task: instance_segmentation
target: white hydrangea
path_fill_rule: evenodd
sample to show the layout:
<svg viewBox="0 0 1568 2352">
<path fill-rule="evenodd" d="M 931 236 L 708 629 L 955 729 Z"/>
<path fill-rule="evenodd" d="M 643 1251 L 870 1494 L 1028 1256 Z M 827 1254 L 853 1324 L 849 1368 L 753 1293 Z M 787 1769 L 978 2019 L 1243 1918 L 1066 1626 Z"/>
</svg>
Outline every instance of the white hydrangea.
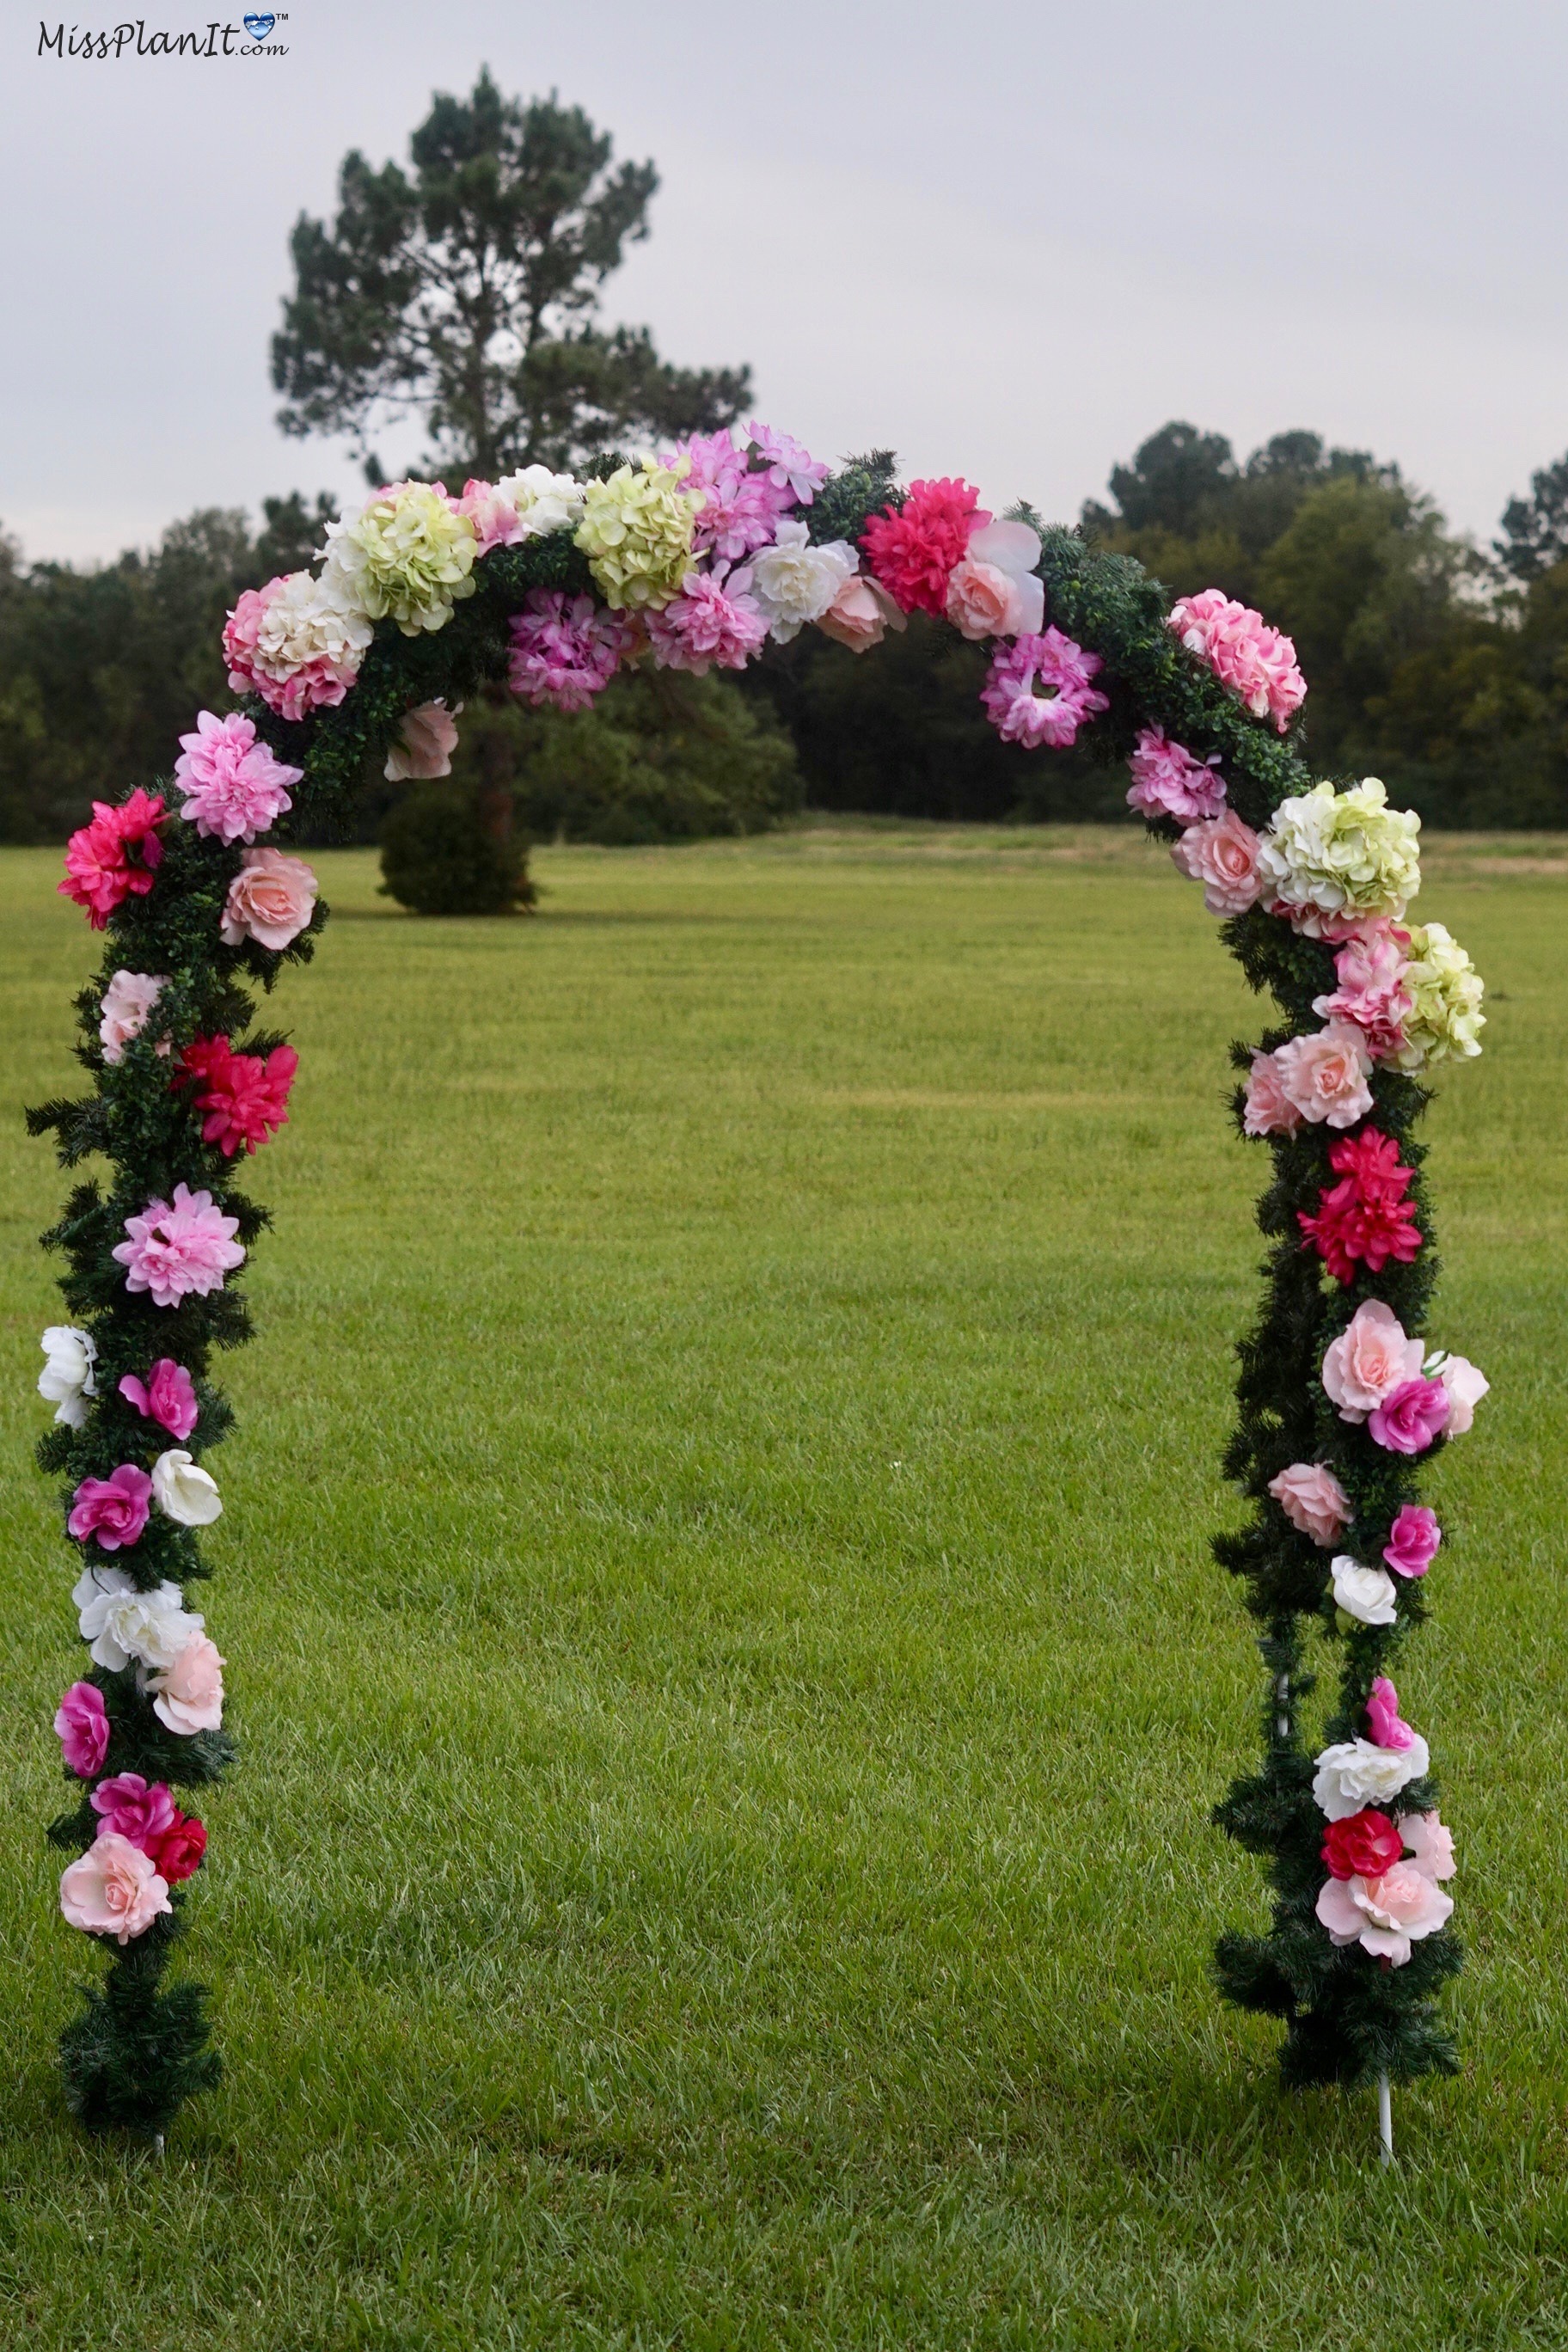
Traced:
<svg viewBox="0 0 1568 2352">
<path fill-rule="evenodd" d="M 1485 987 L 1467 951 L 1458 944 L 1440 922 L 1409 928 L 1408 962 L 1398 984 L 1412 1001 L 1413 1009 L 1403 1023 L 1405 1044 L 1390 1057 L 1397 1067 L 1409 1073 L 1453 1055 L 1473 1058 L 1482 1051 L 1478 1033 L 1487 1021 L 1481 1010 Z"/>
<path fill-rule="evenodd" d="M 338 577 L 329 572 L 319 579 L 307 570 L 287 575 L 266 593 L 250 657 L 257 671 L 284 685 L 312 662 L 322 663 L 348 677 L 355 674 L 374 635 L 372 622 L 340 593 Z"/>
<path fill-rule="evenodd" d="M 854 551 L 843 541 L 812 546 L 805 523 L 788 520 L 779 524 L 774 545 L 760 551 L 750 564 L 752 593 L 776 641 L 788 643 L 806 623 L 817 621 L 828 611 L 844 583 L 857 573 L 859 562 Z"/>
<path fill-rule="evenodd" d="M 172 1665 L 176 1655 L 205 1626 L 202 1615 L 185 1612 L 180 1589 L 166 1580 L 152 1591 L 138 1591 L 123 1570 L 91 1566 L 83 1572 L 72 1592 L 82 1638 L 89 1643 L 92 1660 L 111 1671 L 121 1671 L 133 1661 L 145 1669 L 163 1670 Z"/>
<path fill-rule="evenodd" d="M 39 1396 L 56 1404 L 55 1422 L 74 1428 L 81 1428 L 87 1421 L 87 1400 L 96 1395 L 94 1365 L 97 1358 L 96 1344 L 89 1332 L 77 1327 L 47 1327 L 39 1342 L 47 1362 L 37 1380 Z"/>
<path fill-rule="evenodd" d="M 496 494 L 513 509 L 521 528 L 520 537 L 542 536 L 577 526 L 584 512 L 585 496 L 583 486 L 569 473 L 556 473 L 542 464 L 531 464 L 503 478 L 494 485 Z"/>
<path fill-rule="evenodd" d="M 1348 924 L 1380 914 L 1397 919 L 1419 889 L 1419 815 L 1388 808 L 1385 786 L 1373 777 L 1341 793 L 1327 782 L 1279 803 L 1258 853 L 1266 904 L 1279 906 L 1304 932 L 1316 937 L 1339 937 Z"/>
<path fill-rule="evenodd" d="M 390 615 L 405 636 L 440 629 L 449 619 L 455 602 L 474 593 L 478 584 L 472 574 L 479 546 L 473 523 L 437 486 L 411 482 L 390 486 L 356 510 L 327 527 L 328 550 L 321 582 L 330 598 L 374 620 Z"/>
</svg>

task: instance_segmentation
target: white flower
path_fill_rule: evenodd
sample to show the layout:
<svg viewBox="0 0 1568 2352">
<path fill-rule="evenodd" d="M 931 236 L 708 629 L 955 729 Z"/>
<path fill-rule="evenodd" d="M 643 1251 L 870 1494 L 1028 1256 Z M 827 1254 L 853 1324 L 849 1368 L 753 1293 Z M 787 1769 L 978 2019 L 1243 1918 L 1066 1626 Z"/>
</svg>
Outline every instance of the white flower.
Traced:
<svg viewBox="0 0 1568 2352">
<path fill-rule="evenodd" d="M 758 552 L 750 565 L 752 592 L 777 642 L 789 642 L 805 623 L 818 620 L 828 611 L 844 583 L 858 572 L 858 560 L 853 550 L 842 541 L 815 547 L 809 543 L 806 524 L 787 520 L 779 524 L 775 544 Z"/>
<path fill-rule="evenodd" d="M 47 1327 L 39 1341 L 47 1361 L 37 1382 L 39 1395 L 57 1405 L 55 1422 L 79 1429 L 87 1420 L 86 1400 L 96 1395 L 94 1367 L 97 1355 L 95 1341 L 87 1331 L 77 1327 Z"/>
<path fill-rule="evenodd" d="M 1382 1748 L 1364 1738 L 1332 1745 L 1319 1754 L 1311 1794 L 1322 1812 L 1331 1821 L 1350 1817 L 1368 1805 L 1384 1805 L 1410 1782 L 1424 1776 L 1429 1768 L 1429 1749 L 1425 1738 L 1413 1733 L 1409 1748 L 1402 1749 Z"/>
<path fill-rule="evenodd" d="M 125 1045 L 142 1033 L 162 989 L 168 984 L 168 976 L 136 973 L 121 969 L 114 973 L 101 998 L 100 1033 L 105 1065 L 117 1066 L 122 1062 Z M 171 1042 L 166 1036 L 155 1050 L 167 1056 L 171 1049 Z"/>
<path fill-rule="evenodd" d="M 1381 914 L 1397 919 L 1419 889 L 1419 815 L 1388 808 L 1385 786 L 1373 777 L 1341 793 L 1326 782 L 1279 803 L 1258 850 L 1258 867 L 1265 879 L 1265 904 L 1278 906 L 1309 936 L 1340 937 L 1363 918 Z"/>
<path fill-rule="evenodd" d="M 180 1446 L 165 1450 L 154 1463 L 151 1473 L 154 1500 L 165 1515 L 182 1526 L 195 1527 L 209 1525 L 221 1515 L 222 1506 L 216 1484 L 208 1473 L 195 1465 L 189 1451 Z"/>
<path fill-rule="evenodd" d="M 1428 1358 L 1423 1369 L 1425 1377 L 1440 1379 L 1448 1394 L 1450 1409 L 1443 1434 L 1451 1437 L 1468 1433 L 1473 1427 L 1476 1405 L 1489 1392 L 1490 1383 L 1475 1365 L 1461 1356 L 1440 1351 Z"/>
<path fill-rule="evenodd" d="M 1350 1556 L 1341 1555 L 1331 1560 L 1332 1590 L 1336 1604 L 1350 1616 L 1367 1625 L 1387 1625 L 1395 1622 L 1397 1612 L 1394 1585 L 1391 1577 L 1382 1569 L 1364 1566 Z"/>
<path fill-rule="evenodd" d="M 90 1655 L 97 1664 L 118 1673 L 133 1660 L 144 1667 L 164 1670 L 204 1626 L 203 1616 L 184 1612 L 180 1588 L 165 1581 L 151 1591 L 138 1591 L 122 1570 L 95 1566 L 85 1570 L 72 1591 L 72 1601 L 79 1611 L 80 1636 L 90 1643 Z"/>
<path fill-rule="evenodd" d="M 500 479 L 494 487 L 496 495 L 512 509 L 520 527 L 517 536 L 520 540 L 576 527 L 584 513 L 584 489 L 570 473 L 556 473 L 542 464 L 532 464 Z"/>
<path fill-rule="evenodd" d="M 1401 1024 L 1405 1043 L 1391 1056 L 1396 1067 L 1411 1073 L 1451 1055 L 1472 1058 L 1482 1052 L 1478 1031 L 1487 1024 L 1483 1011 L 1484 985 L 1468 955 L 1441 923 L 1410 927 L 1407 961 L 1398 984 L 1411 1002 L 1411 1010 Z"/>
<path fill-rule="evenodd" d="M 335 575 L 316 578 L 309 570 L 284 576 L 266 595 L 258 625 L 253 658 L 255 667 L 270 679 L 285 684 L 310 662 L 323 662 L 350 680 L 355 676 L 374 633 L 370 620 L 340 593 Z"/>
</svg>

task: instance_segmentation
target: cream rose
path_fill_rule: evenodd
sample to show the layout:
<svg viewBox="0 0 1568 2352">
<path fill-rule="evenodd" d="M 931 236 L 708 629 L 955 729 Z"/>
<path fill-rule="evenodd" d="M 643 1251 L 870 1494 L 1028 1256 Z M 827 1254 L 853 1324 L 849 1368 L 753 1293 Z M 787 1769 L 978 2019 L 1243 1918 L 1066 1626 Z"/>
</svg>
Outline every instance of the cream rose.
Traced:
<svg viewBox="0 0 1568 2352">
<path fill-rule="evenodd" d="M 1400 1749 L 1380 1747 L 1363 1738 L 1330 1746 L 1317 1757 L 1312 1798 L 1329 1821 L 1345 1819 L 1370 1805 L 1383 1807 L 1408 1784 L 1425 1776 L 1429 1768 L 1429 1749 L 1425 1738 L 1412 1733 L 1410 1746 Z"/>
<path fill-rule="evenodd" d="M 1395 1589 L 1392 1578 L 1382 1569 L 1365 1566 L 1347 1555 L 1335 1556 L 1331 1564 L 1333 1598 L 1338 1608 L 1361 1623 L 1374 1626 L 1393 1624 L 1397 1617 Z"/>
<path fill-rule="evenodd" d="M 154 1463 L 151 1473 L 154 1500 L 164 1515 L 184 1527 L 209 1526 L 222 1514 L 222 1505 L 217 1486 L 209 1474 L 195 1464 L 187 1449 L 176 1447 L 164 1451 Z"/>
<path fill-rule="evenodd" d="M 47 1327 L 39 1343 L 46 1356 L 46 1364 L 37 1380 L 38 1395 L 56 1405 L 55 1422 L 74 1428 L 83 1427 L 87 1418 L 87 1400 L 95 1395 L 96 1345 L 90 1334 L 77 1327 Z"/>
</svg>

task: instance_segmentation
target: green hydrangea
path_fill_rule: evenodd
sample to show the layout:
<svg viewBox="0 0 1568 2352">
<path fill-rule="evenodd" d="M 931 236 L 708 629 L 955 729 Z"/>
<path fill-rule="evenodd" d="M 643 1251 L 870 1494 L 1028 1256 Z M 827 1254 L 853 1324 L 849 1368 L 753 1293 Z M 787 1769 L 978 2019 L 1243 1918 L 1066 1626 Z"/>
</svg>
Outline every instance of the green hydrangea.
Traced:
<svg viewBox="0 0 1568 2352">
<path fill-rule="evenodd" d="M 449 618 L 455 603 L 475 593 L 476 533 L 470 518 L 455 510 L 442 491 L 424 483 L 405 483 L 384 489 L 354 516 L 328 527 L 329 548 L 322 583 L 349 608 L 375 620 L 390 615 L 405 636 L 440 629 Z"/>
<path fill-rule="evenodd" d="M 1415 1008 L 1403 1023 L 1406 1045 L 1391 1057 L 1398 1068 L 1411 1072 L 1450 1056 L 1475 1057 L 1482 1051 L 1478 1035 L 1487 1018 L 1481 1010 L 1485 986 L 1468 952 L 1457 943 L 1442 924 L 1435 921 L 1424 926 L 1409 926 L 1408 966 L 1399 983 Z"/>
<path fill-rule="evenodd" d="M 586 511 L 574 537 L 608 605 L 615 610 L 660 610 L 673 600 L 692 566 L 693 519 L 703 502 L 701 491 L 684 491 L 679 485 L 689 469 L 689 459 L 682 458 L 673 469 L 647 457 L 638 471 L 624 466 L 605 480 L 584 484 Z"/>
<path fill-rule="evenodd" d="M 1388 808 L 1385 787 L 1378 779 L 1369 778 L 1342 793 L 1326 782 L 1280 803 L 1261 845 L 1258 860 L 1268 900 L 1288 911 L 1300 929 L 1313 936 L 1334 936 L 1338 922 L 1382 914 L 1397 919 L 1419 888 L 1419 815 Z"/>
</svg>

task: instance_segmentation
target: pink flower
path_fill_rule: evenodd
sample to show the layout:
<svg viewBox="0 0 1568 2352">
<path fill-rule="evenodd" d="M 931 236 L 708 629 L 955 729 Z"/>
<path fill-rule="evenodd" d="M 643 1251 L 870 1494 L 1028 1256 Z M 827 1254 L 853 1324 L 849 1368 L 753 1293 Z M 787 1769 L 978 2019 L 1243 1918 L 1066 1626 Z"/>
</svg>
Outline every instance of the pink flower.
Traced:
<svg viewBox="0 0 1568 2352">
<path fill-rule="evenodd" d="M 153 1489 L 150 1476 L 136 1465 L 121 1465 L 105 1480 L 87 1476 L 78 1485 L 67 1523 L 69 1534 L 80 1542 L 93 1538 L 103 1550 L 111 1552 L 137 1542 L 147 1523 Z"/>
<path fill-rule="evenodd" d="M 455 713 L 439 698 L 405 711 L 398 737 L 388 751 L 383 772 L 388 781 L 429 780 L 444 777 L 451 773 L 451 755 L 459 742 Z"/>
<path fill-rule="evenodd" d="M 1440 1380 L 1417 1378 L 1404 1381 L 1368 1414 L 1366 1426 L 1374 1442 L 1388 1450 L 1409 1455 L 1426 1451 L 1444 1429 L 1450 1415 L 1449 1395 Z"/>
<path fill-rule="evenodd" d="M 947 618 L 971 641 L 1037 634 L 1043 627 L 1045 613 L 1044 585 L 1034 571 L 1042 551 L 1038 534 L 1025 524 L 1003 520 L 982 526 L 970 534 L 966 553 L 949 576 L 945 610 Z"/>
<path fill-rule="evenodd" d="M 1449 1437 L 1468 1433 L 1473 1425 L 1476 1406 L 1489 1391 L 1489 1382 L 1472 1363 L 1458 1355 L 1446 1355 L 1436 1371 L 1449 1397 L 1450 1408 L 1447 1429 Z"/>
<path fill-rule="evenodd" d="M 91 1808 L 102 1818 L 99 1836 L 112 1833 L 146 1851 L 175 1822 L 176 1811 L 169 1787 L 161 1782 L 150 1785 L 141 1774 L 127 1772 L 104 1780 L 90 1794 Z"/>
<path fill-rule="evenodd" d="M 1423 1360 L 1422 1342 L 1407 1338 L 1396 1317 L 1384 1302 L 1374 1300 L 1363 1303 L 1346 1328 L 1327 1349 L 1321 1369 L 1322 1386 L 1344 1421 L 1361 1423 L 1403 1385 L 1418 1378 Z"/>
<path fill-rule="evenodd" d="M 1031 750 L 1046 743 L 1056 749 L 1073 745 L 1079 725 L 1109 707 L 1109 700 L 1089 683 L 1102 667 L 1100 656 L 1087 651 L 1053 626 L 1041 635 L 1027 635 L 997 647 L 980 698 L 1004 740 L 1019 742 Z M 1053 692 L 1044 696 L 1034 692 L 1036 677 Z"/>
<path fill-rule="evenodd" d="M 1414 1746 L 1415 1733 L 1398 1715 L 1398 1692 L 1388 1677 L 1380 1675 L 1373 1680 L 1365 1709 L 1369 1738 L 1379 1747 L 1400 1752 L 1407 1751 Z"/>
<path fill-rule="evenodd" d="M 1230 809 L 1217 818 L 1191 824 L 1170 852 L 1179 869 L 1205 885 L 1204 901 L 1206 911 L 1220 917 L 1242 913 L 1255 903 L 1263 887 L 1258 863 L 1259 837 Z"/>
<path fill-rule="evenodd" d="M 285 1045 L 273 1047 L 265 1057 L 234 1051 L 227 1036 L 200 1036 L 184 1049 L 174 1087 L 195 1080 L 205 1089 L 195 1096 L 196 1106 L 205 1113 L 202 1129 L 203 1140 L 215 1144 L 231 1160 L 242 1147 L 250 1155 L 288 1120 L 287 1105 L 300 1060 L 296 1049 Z"/>
<path fill-rule="evenodd" d="M 776 490 L 787 490 L 795 500 L 804 505 L 813 504 L 815 492 L 827 479 L 828 468 L 825 462 L 815 460 L 799 441 L 763 424 L 754 422 L 746 427 L 766 470 L 766 478 Z"/>
<path fill-rule="evenodd" d="M 1159 727 L 1144 727 L 1140 732 L 1128 764 L 1133 781 L 1126 796 L 1129 804 L 1151 818 L 1167 814 L 1184 824 L 1216 816 L 1226 803 L 1226 786 L 1216 772 L 1220 754 L 1215 753 L 1200 763 L 1185 747 L 1167 738 Z"/>
<path fill-rule="evenodd" d="M 816 623 L 824 634 L 858 654 L 882 642 L 887 627 L 902 633 L 907 627 L 907 620 L 881 583 L 869 574 L 855 574 L 843 581 L 830 606 Z"/>
<path fill-rule="evenodd" d="M 873 572 L 904 613 L 920 609 L 940 617 L 944 611 L 949 576 L 966 553 L 972 534 L 991 522 L 991 513 L 978 508 L 978 491 L 963 481 L 944 478 L 913 482 L 902 506 L 867 519 L 860 543 Z"/>
<path fill-rule="evenodd" d="M 125 1045 L 142 1033 L 161 990 L 168 984 L 168 975 L 148 975 L 120 970 L 113 974 L 101 998 L 100 1033 L 105 1064 L 113 1067 L 122 1063 Z M 170 1040 L 165 1037 L 154 1050 L 164 1055 L 170 1051 Z"/>
<path fill-rule="evenodd" d="M 95 1685 L 79 1680 L 63 1696 L 54 1718 L 54 1728 L 60 1740 L 66 1768 L 83 1780 L 93 1778 L 100 1769 L 110 1744 L 110 1726 L 101 1694 Z"/>
<path fill-rule="evenodd" d="M 266 743 L 258 740 L 253 721 L 235 713 L 220 720 L 208 711 L 199 713 L 195 731 L 179 738 L 184 749 L 174 772 L 185 794 L 181 816 L 195 824 L 199 835 L 226 843 L 252 840 L 293 805 L 286 786 L 301 780 L 303 771 L 279 761 Z"/>
<path fill-rule="evenodd" d="M 1352 1024 L 1334 1021 L 1317 1033 L 1290 1039 L 1276 1052 L 1281 1091 L 1307 1120 L 1342 1129 L 1352 1126 L 1372 1110 L 1372 1098 L 1367 1081 L 1373 1064 L 1363 1038 Z"/>
<path fill-rule="evenodd" d="M 255 690 L 275 713 L 293 722 L 304 719 L 315 709 L 339 706 L 354 681 L 372 636 L 372 625 L 363 615 L 349 610 L 309 570 L 275 577 L 261 589 L 243 592 L 228 616 L 222 638 L 230 689 L 237 694 Z"/>
<path fill-rule="evenodd" d="M 1434 1882 L 1447 1879 L 1456 1874 L 1453 1833 L 1441 1821 L 1436 1809 L 1422 1813 L 1408 1813 L 1398 1816 L 1395 1825 L 1418 1870 Z"/>
<path fill-rule="evenodd" d="M 60 1887 L 61 1910 L 68 1924 L 85 1932 L 115 1936 L 121 1946 L 145 1932 L 158 1915 L 172 1911 L 167 1884 L 146 1854 L 122 1836 L 111 1833 L 99 1837 L 86 1853 L 64 1871 Z"/>
<path fill-rule="evenodd" d="M 142 1214 L 125 1219 L 128 1240 L 110 1252 L 127 1268 L 126 1288 L 132 1292 L 149 1291 L 155 1306 L 173 1307 L 187 1295 L 207 1295 L 222 1286 L 226 1273 L 242 1263 L 246 1250 L 233 1239 L 239 1222 L 218 1212 L 206 1190 L 193 1192 L 183 1183 L 175 1185 L 172 1205 L 154 1199 Z"/>
<path fill-rule="evenodd" d="M 495 547 L 520 543 L 526 536 L 514 502 L 494 485 L 475 478 L 468 478 L 457 509 L 468 517 L 473 526 L 477 543 L 477 555 L 481 557 Z"/>
<path fill-rule="evenodd" d="M 512 648 L 508 670 L 511 689 L 536 707 L 550 707 L 569 714 L 588 708 L 637 642 L 634 631 L 616 615 L 599 609 L 586 593 L 571 599 L 558 591 L 530 590 L 522 611 L 510 620 Z"/>
<path fill-rule="evenodd" d="M 165 812 L 162 796 L 151 797 L 139 787 L 124 803 L 115 805 L 95 801 L 93 821 L 70 835 L 66 853 L 66 878 L 57 886 L 58 892 L 88 910 L 91 928 L 100 931 L 127 896 L 150 894 L 164 849 L 156 829 Z"/>
<path fill-rule="evenodd" d="M 766 640 L 768 625 L 749 589 L 752 581 L 749 571 L 728 573 L 718 570 L 688 573 L 680 593 L 660 610 L 650 610 L 646 617 L 648 638 L 658 666 L 703 676 L 713 667 L 741 670 Z"/>
<path fill-rule="evenodd" d="M 320 886 L 308 863 L 268 845 L 244 849 L 241 868 L 230 883 L 221 919 L 220 935 L 226 946 L 237 947 L 247 938 L 269 950 L 281 951 L 310 925 Z"/>
<path fill-rule="evenodd" d="M 1319 1545 L 1326 1548 L 1335 1544 L 1352 1516 L 1350 1502 L 1335 1475 L 1325 1465 L 1299 1463 L 1289 1466 L 1268 1484 L 1268 1489 L 1291 1524 Z"/>
<path fill-rule="evenodd" d="M 1278 1056 L 1273 1054 L 1254 1054 L 1247 1085 L 1243 1123 L 1244 1132 L 1252 1136 L 1294 1133 L 1300 1124 L 1300 1112 L 1284 1091 Z"/>
<path fill-rule="evenodd" d="M 1283 734 L 1307 691 L 1291 640 L 1266 625 L 1260 614 L 1213 589 L 1178 602 L 1168 618 L 1184 646 L 1209 666 L 1223 685 L 1236 694 L 1255 717 L 1271 717 L 1279 731 Z"/>
<path fill-rule="evenodd" d="M 1393 1522 L 1388 1544 L 1384 1548 L 1383 1559 L 1399 1575 L 1410 1580 L 1426 1574 L 1441 1543 L 1441 1531 L 1434 1511 L 1425 1506 L 1403 1505 Z"/>
<path fill-rule="evenodd" d="M 1439 1929 L 1452 1914 L 1453 1901 L 1416 1864 L 1400 1862 L 1373 1881 L 1355 1876 L 1342 1882 L 1331 1876 L 1317 1898 L 1316 1913 L 1336 1947 L 1358 1943 L 1368 1952 L 1398 1967 L 1410 1961 L 1412 1943 Z"/>
<path fill-rule="evenodd" d="M 172 1664 L 153 1679 L 154 1713 L 169 1731 L 184 1737 L 221 1727 L 224 1694 L 221 1668 L 226 1663 L 209 1637 L 200 1633 L 177 1652 Z"/>
<path fill-rule="evenodd" d="M 693 522 L 693 548 L 699 552 L 709 551 L 720 561 L 732 563 L 773 542 L 779 520 L 796 503 L 792 488 L 777 485 L 768 471 L 751 472 L 747 452 L 737 449 L 729 428 L 706 436 L 694 436 L 678 444 L 662 460 L 673 468 L 683 457 L 690 462 L 683 488 L 702 490 L 704 501 Z"/>
<path fill-rule="evenodd" d="M 164 1357 L 153 1363 L 146 1383 L 133 1374 L 123 1375 L 118 1384 L 119 1391 L 143 1418 L 151 1419 L 182 1442 L 193 1433 L 198 1417 L 198 1404 L 191 1375 L 184 1366 Z"/>
<path fill-rule="evenodd" d="M 1406 1043 L 1404 1024 L 1414 1010 L 1414 1002 L 1401 984 L 1409 967 L 1404 951 L 1409 935 L 1395 929 L 1386 918 L 1376 918 L 1342 944 L 1335 959 L 1338 985 L 1333 992 L 1315 998 L 1313 1009 L 1325 1019 L 1342 1018 L 1355 1024 L 1363 1032 L 1369 1052 L 1378 1059 L 1401 1050 Z"/>
</svg>

